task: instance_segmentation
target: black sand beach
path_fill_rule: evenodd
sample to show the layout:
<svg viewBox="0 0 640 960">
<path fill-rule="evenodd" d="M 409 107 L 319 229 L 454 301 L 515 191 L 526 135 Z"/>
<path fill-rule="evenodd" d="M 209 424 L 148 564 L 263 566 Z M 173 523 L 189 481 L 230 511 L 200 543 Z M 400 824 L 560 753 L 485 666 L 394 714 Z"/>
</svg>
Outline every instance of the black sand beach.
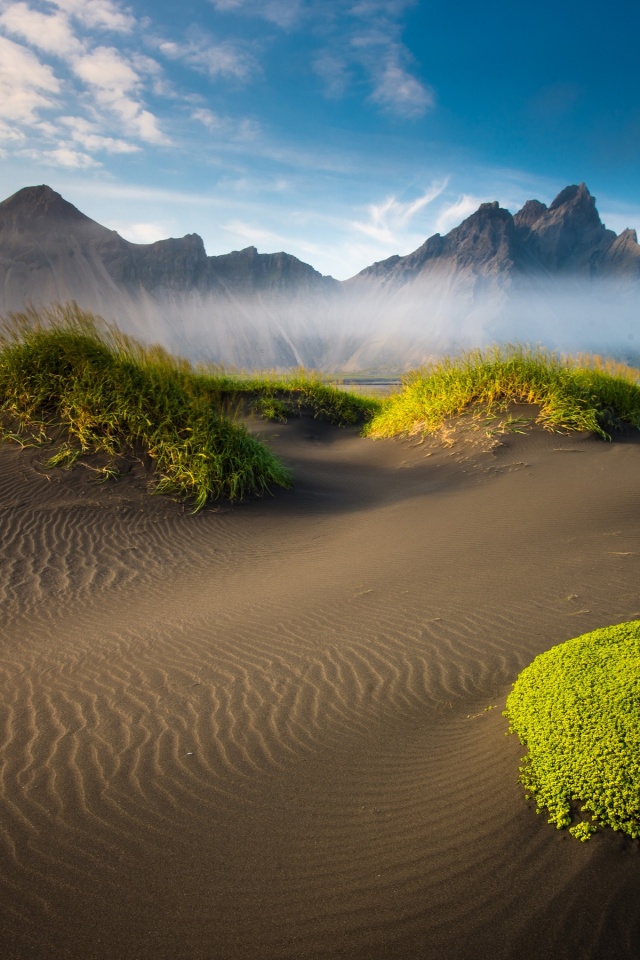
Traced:
<svg viewBox="0 0 640 960">
<path fill-rule="evenodd" d="M 541 432 L 506 435 L 499 446 L 371 441 L 305 417 L 263 431 L 294 472 L 295 488 L 233 506 L 215 505 L 194 516 L 171 500 L 147 495 L 141 469 L 112 484 L 95 484 L 88 469 L 43 471 L 43 451 L 0 446 L 1 569 L 0 698 L 0 946 L 8 960 L 378 960 L 516 960 L 632 960 L 640 937 L 640 846 L 605 830 L 583 845 L 548 825 L 517 784 L 520 743 L 505 734 L 504 701 L 517 674 L 539 651 L 597 627 L 640 617 L 640 440 L 626 435 L 611 442 Z"/>
</svg>

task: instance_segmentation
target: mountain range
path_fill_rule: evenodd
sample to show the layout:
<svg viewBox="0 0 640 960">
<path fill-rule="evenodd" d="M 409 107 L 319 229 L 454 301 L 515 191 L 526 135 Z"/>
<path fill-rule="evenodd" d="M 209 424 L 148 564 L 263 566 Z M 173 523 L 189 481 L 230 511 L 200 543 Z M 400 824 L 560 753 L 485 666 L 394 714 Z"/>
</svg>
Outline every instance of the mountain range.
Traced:
<svg viewBox="0 0 640 960">
<path fill-rule="evenodd" d="M 341 283 L 287 253 L 259 254 L 254 246 L 220 256 L 207 256 L 202 239 L 196 233 L 147 244 L 133 244 L 83 214 L 47 185 L 27 187 L 0 203 L 0 313 L 71 300 L 118 323 L 125 330 L 196 358 L 244 367 L 287 367 L 301 364 L 327 369 L 396 369 L 419 363 L 444 350 L 502 340 L 541 340 L 553 348 L 604 349 L 602 332 L 617 327 L 615 349 L 633 349 L 640 287 L 640 247 L 633 229 L 617 235 L 602 224 L 593 197 L 584 184 L 567 186 L 549 206 L 531 199 L 514 216 L 496 202 L 485 204 L 444 237 L 436 233 L 412 253 L 375 263 Z M 567 344 L 558 341 L 558 324 L 565 329 Z"/>
<path fill-rule="evenodd" d="M 413 253 L 403 257 L 395 256 L 366 268 L 353 279 L 357 282 L 372 281 L 377 285 L 398 287 L 437 273 L 459 280 L 462 275 L 478 278 L 484 283 L 488 277 L 500 278 L 501 285 L 513 277 L 568 276 L 593 279 L 625 276 L 632 280 L 640 280 L 640 248 L 635 230 L 627 229 L 618 236 L 602 224 L 595 203 L 585 184 L 567 186 L 554 200 L 549 207 L 537 200 L 530 200 L 514 215 L 494 202 L 481 204 L 478 210 L 445 236 L 435 234 Z"/>
</svg>

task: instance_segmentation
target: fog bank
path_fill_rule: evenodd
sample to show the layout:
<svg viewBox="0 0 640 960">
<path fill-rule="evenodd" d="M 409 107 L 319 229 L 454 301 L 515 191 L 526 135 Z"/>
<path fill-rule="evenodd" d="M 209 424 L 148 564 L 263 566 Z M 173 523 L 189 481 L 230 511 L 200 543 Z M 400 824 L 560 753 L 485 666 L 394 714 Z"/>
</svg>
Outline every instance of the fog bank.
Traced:
<svg viewBox="0 0 640 960">
<path fill-rule="evenodd" d="M 507 287 L 452 289 L 434 282 L 404 286 L 399 291 L 349 290 L 340 296 L 310 295 L 291 297 L 280 295 L 247 296 L 223 299 L 210 297 L 138 297 L 123 310 L 105 312 L 105 316 L 147 342 L 158 342 L 192 360 L 251 370 L 304 366 L 332 373 L 343 372 L 382 374 L 399 373 L 442 355 L 496 344 L 524 343 L 569 353 L 592 352 L 629 360 L 640 354 L 640 293 L 634 285 L 626 288 L 608 281 L 593 282 L 556 280 L 543 283 L 524 282 Z"/>
</svg>

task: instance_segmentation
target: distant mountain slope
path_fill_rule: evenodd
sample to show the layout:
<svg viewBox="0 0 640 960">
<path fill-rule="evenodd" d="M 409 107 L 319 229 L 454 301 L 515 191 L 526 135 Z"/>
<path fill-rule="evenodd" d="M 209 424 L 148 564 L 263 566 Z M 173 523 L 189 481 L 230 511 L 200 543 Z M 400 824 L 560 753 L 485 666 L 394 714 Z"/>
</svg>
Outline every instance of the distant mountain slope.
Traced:
<svg viewBox="0 0 640 960">
<path fill-rule="evenodd" d="M 293 284 L 297 290 L 333 289 L 337 282 L 320 274 L 310 266 L 285 253 L 259 254 L 255 247 L 222 256 L 207 257 L 201 237 L 195 234 L 144 244 L 131 243 L 87 217 L 46 185 L 24 188 L 0 204 L 0 257 L 3 271 L 21 272 L 31 285 L 31 295 L 37 299 L 37 287 L 32 285 L 50 271 L 55 273 L 58 281 L 70 286 L 86 283 L 89 288 L 106 284 L 112 290 L 114 284 L 133 293 L 141 289 L 151 294 L 166 290 L 208 293 L 227 289 L 237 293 L 289 290 Z"/>
<path fill-rule="evenodd" d="M 296 365 L 303 361 L 275 315 L 287 305 L 307 296 L 330 301 L 340 289 L 340 284 L 287 253 L 259 254 L 254 246 L 222 256 L 207 257 L 202 240 L 197 234 L 145 244 L 129 243 L 116 233 L 91 220 L 46 185 L 24 188 L 0 204 L 0 311 L 19 310 L 28 302 L 38 305 L 75 300 L 85 309 L 94 310 L 145 337 L 165 340 L 174 348 L 189 351 L 203 323 L 209 326 L 209 358 L 235 364 Z M 263 322 L 265 314 L 271 318 L 268 325 Z"/>
<path fill-rule="evenodd" d="M 529 200 L 515 216 L 495 202 L 482 204 L 477 211 L 445 236 L 435 234 L 413 253 L 403 257 L 395 256 L 370 266 L 346 283 L 353 286 L 363 285 L 397 289 L 408 283 L 445 278 L 448 286 L 479 287 L 485 289 L 490 281 L 504 289 L 515 279 L 549 277 L 559 278 L 610 279 L 623 277 L 632 281 L 640 280 L 640 248 L 635 231 L 627 230 L 618 237 L 602 225 L 595 203 L 585 184 L 565 187 L 548 208 L 538 200 Z"/>
<path fill-rule="evenodd" d="M 555 348 L 590 349 L 613 343 L 635 349 L 640 283 L 640 247 L 633 229 L 617 235 L 602 224 L 593 198 L 584 184 L 567 186 L 549 206 L 532 199 L 514 216 L 496 202 L 486 203 L 446 236 L 434 235 L 412 253 L 377 262 L 342 284 L 287 253 L 261 254 L 253 247 L 220 256 L 207 256 L 202 239 L 195 233 L 150 244 L 134 244 L 90 219 L 46 185 L 27 187 L 0 203 L 0 312 L 73 300 L 144 339 L 158 341 L 195 358 L 250 368 L 305 366 L 343 370 L 396 370 L 420 364 L 439 352 L 501 340 L 540 341 Z"/>
</svg>

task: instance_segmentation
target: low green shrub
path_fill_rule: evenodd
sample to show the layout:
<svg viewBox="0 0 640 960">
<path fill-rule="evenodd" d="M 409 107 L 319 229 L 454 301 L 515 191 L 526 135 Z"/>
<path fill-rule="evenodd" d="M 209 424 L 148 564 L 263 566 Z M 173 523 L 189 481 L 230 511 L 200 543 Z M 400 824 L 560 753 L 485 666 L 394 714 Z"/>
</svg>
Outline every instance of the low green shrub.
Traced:
<svg viewBox="0 0 640 960">
<path fill-rule="evenodd" d="M 509 718 L 510 729 L 529 750 L 522 760 L 519 779 L 527 792 L 535 798 L 538 812 L 547 811 L 549 823 L 555 823 L 558 829 L 569 827 L 573 836 L 584 841 L 602 824 L 636 838 L 640 837 L 640 620 L 594 631 L 561 644 L 540 655 L 519 675 L 507 700 L 505 714 Z M 591 819 L 581 819 L 573 826 L 578 803 L 580 812 L 591 815 Z"/>
</svg>

